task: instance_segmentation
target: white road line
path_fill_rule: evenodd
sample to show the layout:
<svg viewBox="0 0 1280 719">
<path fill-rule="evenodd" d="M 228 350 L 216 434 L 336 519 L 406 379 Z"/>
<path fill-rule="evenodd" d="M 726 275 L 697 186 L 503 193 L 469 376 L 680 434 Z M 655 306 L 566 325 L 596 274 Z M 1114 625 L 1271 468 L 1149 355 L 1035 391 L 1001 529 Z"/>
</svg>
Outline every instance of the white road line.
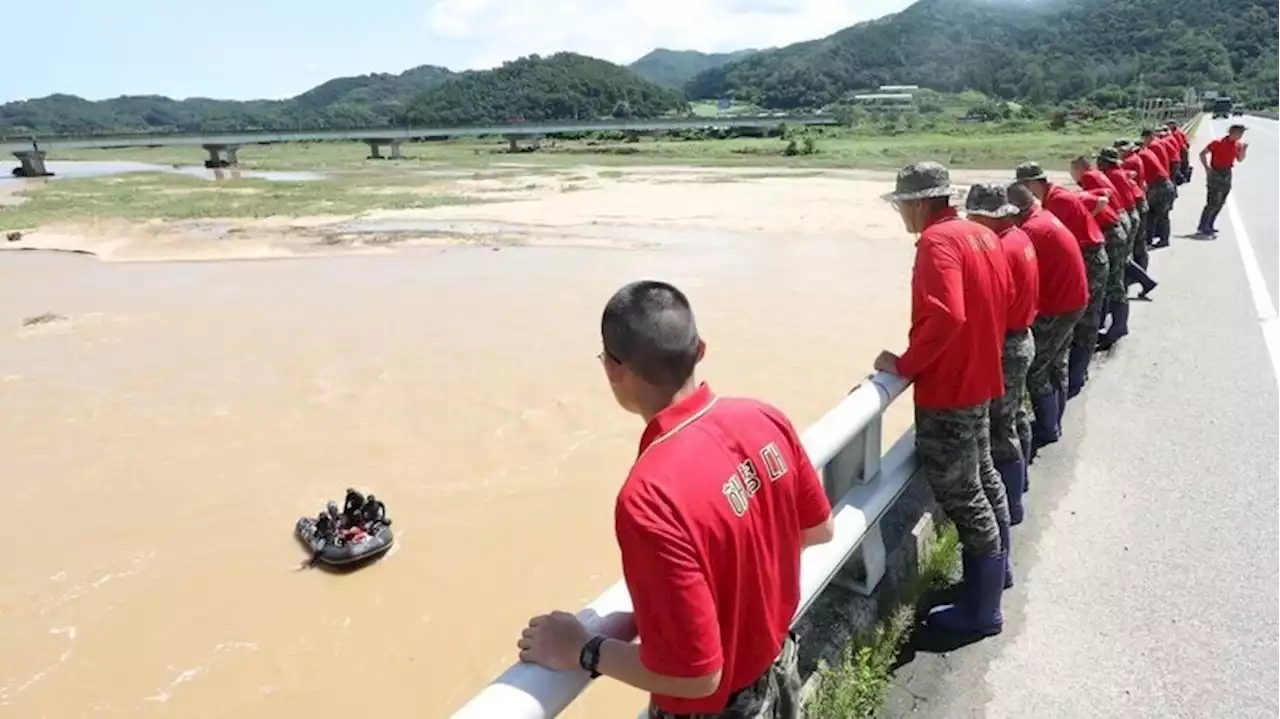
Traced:
<svg viewBox="0 0 1280 719">
<path fill-rule="evenodd" d="M 1227 202 L 1228 215 L 1233 227 L 1233 233 L 1244 267 L 1245 273 L 1254 302 L 1266 346 L 1277 384 L 1280 385 L 1280 320 L 1277 316 L 1272 299 L 1265 283 L 1255 251 L 1246 231 L 1234 198 L 1228 195 Z"/>
</svg>

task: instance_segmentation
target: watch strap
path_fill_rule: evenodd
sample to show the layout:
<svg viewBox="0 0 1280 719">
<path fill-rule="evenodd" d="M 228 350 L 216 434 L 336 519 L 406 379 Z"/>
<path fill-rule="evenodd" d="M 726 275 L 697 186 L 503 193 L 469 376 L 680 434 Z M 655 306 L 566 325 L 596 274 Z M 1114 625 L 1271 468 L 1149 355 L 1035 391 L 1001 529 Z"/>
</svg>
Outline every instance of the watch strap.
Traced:
<svg viewBox="0 0 1280 719">
<path fill-rule="evenodd" d="M 600 635 L 596 635 L 587 641 L 580 650 L 579 659 L 579 664 L 581 668 L 589 673 L 592 679 L 599 677 L 598 665 L 600 658 L 600 649 L 606 638 Z"/>
</svg>

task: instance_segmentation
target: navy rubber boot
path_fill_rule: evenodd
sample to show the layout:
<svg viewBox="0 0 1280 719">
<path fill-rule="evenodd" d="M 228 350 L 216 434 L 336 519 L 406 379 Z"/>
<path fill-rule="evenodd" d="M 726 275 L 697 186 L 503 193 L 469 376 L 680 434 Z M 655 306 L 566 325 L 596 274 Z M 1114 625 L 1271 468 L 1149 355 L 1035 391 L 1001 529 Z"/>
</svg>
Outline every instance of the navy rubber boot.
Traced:
<svg viewBox="0 0 1280 719">
<path fill-rule="evenodd" d="M 1130 258 L 1126 266 L 1125 273 L 1126 287 L 1136 284 L 1141 285 L 1141 290 L 1139 294 L 1139 298 L 1146 298 L 1160 284 L 1147 273 L 1146 269 Z"/>
<path fill-rule="evenodd" d="M 1115 305 L 1112 325 L 1109 331 L 1099 339 L 1098 345 L 1099 349 L 1105 351 L 1110 349 L 1122 338 L 1128 335 L 1129 307 L 1128 303 Z"/>
<path fill-rule="evenodd" d="M 1067 389 L 1064 387 L 1059 387 L 1055 389 L 1056 403 L 1056 411 L 1057 411 L 1055 428 L 1058 436 L 1061 437 L 1062 431 L 1062 420 L 1064 416 L 1067 400 Z"/>
<path fill-rule="evenodd" d="M 1060 437 L 1059 426 L 1060 415 L 1057 394 L 1055 390 L 1047 395 L 1033 399 L 1033 407 L 1035 418 L 1033 425 L 1033 447 L 1042 447 L 1058 441 Z"/>
<path fill-rule="evenodd" d="M 1014 579 L 1012 571 L 1011 556 L 1011 526 L 1000 522 L 998 526 L 1004 560 L 1003 588 L 1008 589 L 1014 587 Z"/>
<path fill-rule="evenodd" d="M 1067 399 L 1073 398 L 1081 392 L 1085 384 L 1088 368 L 1094 348 L 1085 346 L 1073 345 L 1070 350 L 1068 378 Z"/>
<path fill-rule="evenodd" d="M 1000 475 L 1006 490 L 1009 508 L 1010 524 L 1015 526 L 1021 523 L 1024 517 L 1024 509 L 1022 496 L 1025 481 L 1024 464 L 1022 460 L 995 461 L 995 467 Z"/>
<path fill-rule="evenodd" d="M 961 635 L 993 636 L 1002 632 L 1003 624 L 1001 601 L 1004 585 L 1005 558 L 1002 552 L 988 556 L 975 556 L 970 558 L 968 566 L 972 571 L 972 581 L 954 604 L 941 605 L 930 610 L 927 621 L 929 627 Z"/>
</svg>

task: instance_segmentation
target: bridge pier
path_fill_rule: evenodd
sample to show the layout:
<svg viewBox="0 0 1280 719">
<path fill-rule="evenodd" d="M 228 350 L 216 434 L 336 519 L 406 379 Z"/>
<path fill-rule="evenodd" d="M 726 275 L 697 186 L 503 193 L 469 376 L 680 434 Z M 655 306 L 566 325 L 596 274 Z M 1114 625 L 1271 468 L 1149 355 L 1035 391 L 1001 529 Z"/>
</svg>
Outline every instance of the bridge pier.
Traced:
<svg viewBox="0 0 1280 719">
<path fill-rule="evenodd" d="M 214 169 L 234 166 L 238 164 L 238 159 L 237 152 L 240 146 L 236 145 L 212 144 L 207 144 L 202 147 L 209 153 L 209 159 L 205 163 L 205 168 Z"/>
<path fill-rule="evenodd" d="M 400 150 L 402 142 L 401 140 L 394 140 L 374 138 L 363 140 L 370 146 L 370 154 L 367 159 L 375 160 L 378 159 L 388 159 L 381 154 L 380 149 L 382 145 L 389 146 L 389 159 L 397 160 L 403 158 Z"/>
<path fill-rule="evenodd" d="M 54 175 L 47 170 L 45 163 L 46 152 L 32 149 L 16 151 L 12 154 L 20 161 L 20 166 L 14 169 L 13 174 L 20 177 L 46 177 Z"/>
</svg>

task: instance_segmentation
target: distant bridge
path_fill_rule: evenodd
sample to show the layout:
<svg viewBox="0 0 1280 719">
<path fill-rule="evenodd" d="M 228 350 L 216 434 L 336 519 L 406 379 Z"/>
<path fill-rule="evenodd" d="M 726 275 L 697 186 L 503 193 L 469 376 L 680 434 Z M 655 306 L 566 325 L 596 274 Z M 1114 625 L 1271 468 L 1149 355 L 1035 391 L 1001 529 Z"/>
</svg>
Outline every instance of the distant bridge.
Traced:
<svg viewBox="0 0 1280 719">
<path fill-rule="evenodd" d="M 400 158 L 400 143 L 416 140 L 460 137 L 501 136 L 507 138 L 514 149 L 519 139 L 551 135 L 609 131 L 640 134 L 705 129 L 772 129 L 784 124 L 811 126 L 837 124 L 831 115 L 702 117 L 591 121 L 526 122 L 481 126 L 381 128 L 342 130 L 256 131 L 216 133 L 132 134 L 30 137 L 22 139 L 10 137 L 0 141 L 0 151 L 11 152 L 22 162 L 22 174 L 29 176 L 47 175 L 44 165 L 45 153 L 58 150 L 180 146 L 200 146 L 210 154 L 206 166 L 215 167 L 237 164 L 236 152 L 240 146 L 291 142 L 362 141 L 371 147 L 370 159 L 381 159 L 380 147 L 390 147 L 390 158 Z"/>
</svg>

